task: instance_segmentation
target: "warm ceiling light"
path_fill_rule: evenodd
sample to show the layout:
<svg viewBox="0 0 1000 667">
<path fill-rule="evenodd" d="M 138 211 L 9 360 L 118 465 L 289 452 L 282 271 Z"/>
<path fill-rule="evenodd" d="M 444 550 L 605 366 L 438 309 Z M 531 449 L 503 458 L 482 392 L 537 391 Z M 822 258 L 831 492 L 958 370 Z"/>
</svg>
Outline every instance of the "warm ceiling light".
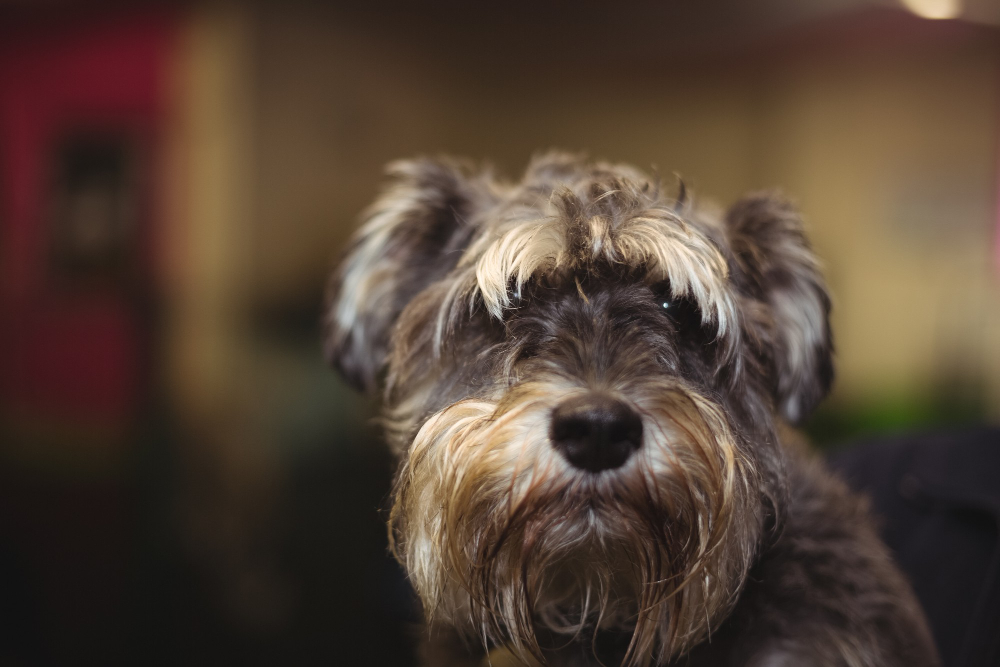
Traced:
<svg viewBox="0 0 1000 667">
<path fill-rule="evenodd" d="M 957 17 L 961 14 L 962 6 L 962 0 L 901 0 L 902 4 L 913 13 L 921 17 L 929 19 L 952 19 Z"/>
</svg>

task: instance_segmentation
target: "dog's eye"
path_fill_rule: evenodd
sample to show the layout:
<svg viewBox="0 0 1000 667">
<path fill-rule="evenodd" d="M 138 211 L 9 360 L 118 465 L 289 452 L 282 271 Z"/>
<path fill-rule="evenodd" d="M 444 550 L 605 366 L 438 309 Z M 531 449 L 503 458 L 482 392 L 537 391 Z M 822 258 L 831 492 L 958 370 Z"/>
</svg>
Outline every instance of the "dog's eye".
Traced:
<svg viewBox="0 0 1000 667">
<path fill-rule="evenodd" d="M 674 297 L 671 291 L 669 281 L 664 281 L 650 286 L 654 297 L 660 305 L 663 310 L 670 314 L 672 310 L 676 310 L 679 300 L 678 298 Z"/>
<path fill-rule="evenodd" d="M 517 351 L 517 360 L 527 360 L 536 357 L 538 354 L 538 345 L 526 344 L 519 347 Z"/>
<path fill-rule="evenodd" d="M 692 299 L 686 296 L 675 296 L 671 294 L 669 283 L 664 282 L 653 286 L 654 295 L 662 310 L 673 324 L 678 333 L 687 334 L 700 334 L 703 326 L 702 314 L 700 309 Z"/>
<path fill-rule="evenodd" d="M 689 298 L 676 298 L 671 301 L 666 309 L 666 313 L 680 330 L 694 331 L 702 328 L 702 317 L 700 309 Z"/>
</svg>

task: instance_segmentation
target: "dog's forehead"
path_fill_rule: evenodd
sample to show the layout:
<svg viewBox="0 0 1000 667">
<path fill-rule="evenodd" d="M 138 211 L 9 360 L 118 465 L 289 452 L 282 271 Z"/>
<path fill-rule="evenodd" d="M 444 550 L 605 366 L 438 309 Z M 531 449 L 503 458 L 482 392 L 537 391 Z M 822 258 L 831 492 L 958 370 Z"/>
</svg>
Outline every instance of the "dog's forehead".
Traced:
<svg viewBox="0 0 1000 667">
<path fill-rule="evenodd" d="M 453 273 L 454 280 L 465 285 L 455 293 L 479 299 L 491 315 L 501 319 L 505 310 L 516 304 L 525 285 L 536 278 L 562 282 L 591 276 L 606 270 L 651 284 L 668 281 L 672 296 L 689 296 L 698 302 L 706 320 L 716 322 L 722 335 L 736 324 L 736 315 L 727 262 L 720 247 L 721 231 L 708 219 L 693 218 L 681 204 L 664 196 L 658 184 L 635 168 L 603 164 L 577 165 L 562 163 L 529 170 L 523 182 L 509 190 L 490 210 L 482 212 L 477 232 Z"/>
</svg>

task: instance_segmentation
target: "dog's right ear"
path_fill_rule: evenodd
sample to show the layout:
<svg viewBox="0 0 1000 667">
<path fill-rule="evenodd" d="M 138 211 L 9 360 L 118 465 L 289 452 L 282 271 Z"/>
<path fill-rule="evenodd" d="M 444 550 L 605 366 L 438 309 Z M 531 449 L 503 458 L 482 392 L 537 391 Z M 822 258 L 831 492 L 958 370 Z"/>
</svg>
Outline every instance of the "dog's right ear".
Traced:
<svg viewBox="0 0 1000 667">
<path fill-rule="evenodd" d="M 449 159 L 422 159 L 393 162 L 387 169 L 389 182 L 381 195 L 366 212 L 364 224 L 352 239 L 328 287 L 324 319 L 324 352 L 327 360 L 359 389 L 373 390 L 387 357 L 391 329 L 408 302 L 427 286 L 443 277 L 454 267 L 473 235 L 478 213 L 496 201 L 496 187 L 488 170 L 477 171 L 465 163 Z"/>
</svg>

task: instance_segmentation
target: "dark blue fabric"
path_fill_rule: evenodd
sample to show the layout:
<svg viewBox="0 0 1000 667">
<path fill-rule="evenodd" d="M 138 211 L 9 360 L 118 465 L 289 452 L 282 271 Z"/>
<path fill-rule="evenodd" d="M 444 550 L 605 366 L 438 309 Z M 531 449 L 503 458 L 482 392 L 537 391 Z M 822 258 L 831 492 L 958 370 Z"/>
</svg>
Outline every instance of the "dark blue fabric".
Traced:
<svg viewBox="0 0 1000 667">
<path fill-rule="evenodd" d="M 830 456 L 830 464 L 852 487 L 867 494 L 880 521 L 882 535 L 911 582 L 926 612 L 945 667 L 994 667 L 1000 664 L 1000 429 L 984 427 L 962 431 L 900 436 L 868 440 Z"/>
</svg>

